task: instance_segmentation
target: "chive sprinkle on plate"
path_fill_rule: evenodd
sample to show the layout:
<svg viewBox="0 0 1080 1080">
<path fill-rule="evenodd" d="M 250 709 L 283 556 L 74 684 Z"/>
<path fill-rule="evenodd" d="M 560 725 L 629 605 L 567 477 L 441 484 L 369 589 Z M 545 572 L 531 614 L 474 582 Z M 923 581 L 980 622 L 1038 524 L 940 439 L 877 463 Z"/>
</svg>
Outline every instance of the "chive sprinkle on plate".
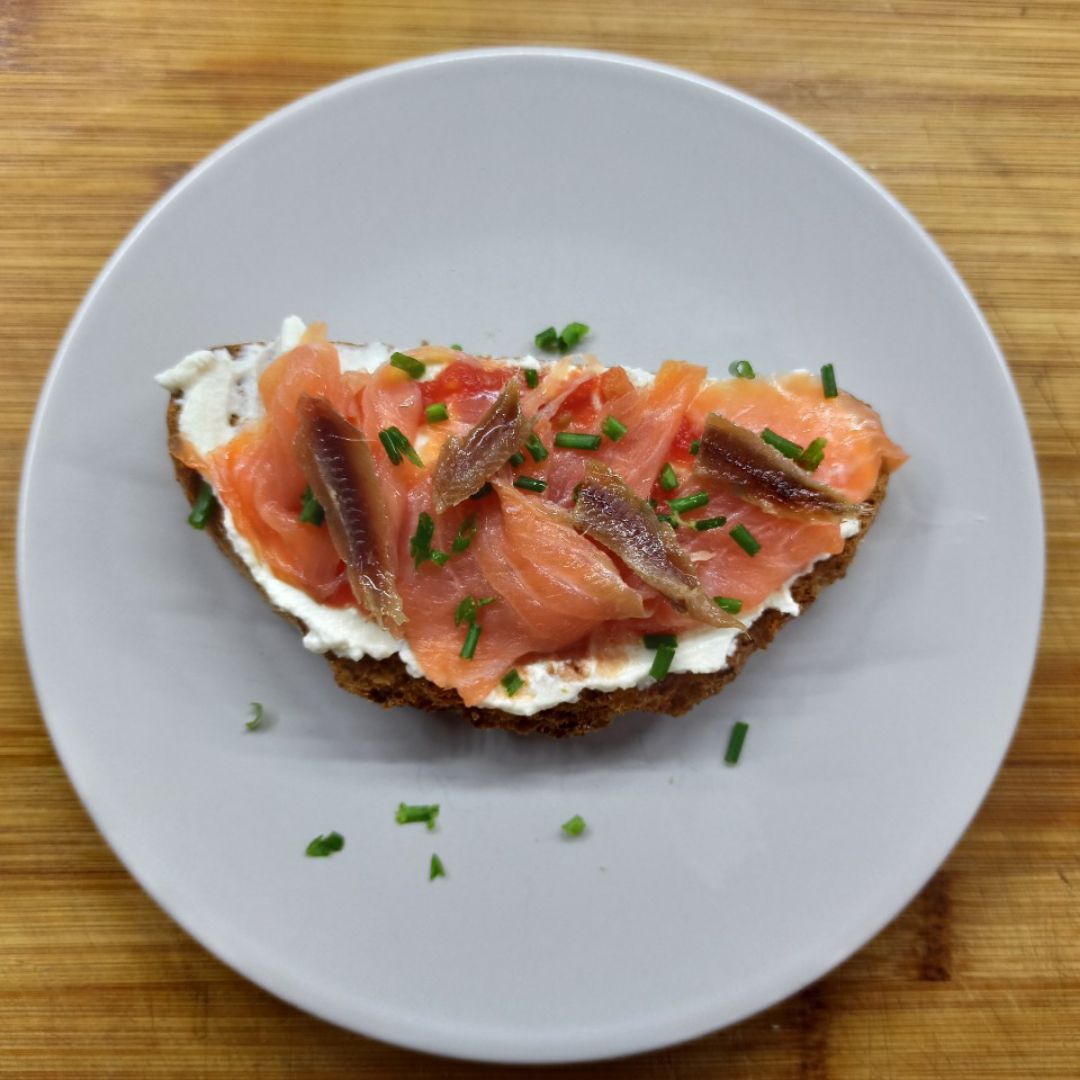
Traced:
<svg viewBox="0 0 1080 1080">
<path fill-rule="evenodd" d="M 245 724 L 246 730 L 253 731 L 259 728 L 262 723 L 264 714 L 263 705 L 258 702 L 251 702 L 250 706 L 252 714 L 250 719 Z"/>
<path fill-rule="evenodd" d="M 733 377 L 744 379 L 755 379 L 755 374 L 754 369 L 748 360 L 743 359 L 734 361 L 729 366 L 729 372 Z"/>
<path fill-rule="evenodd" d="M 580 815 L 576 814 L 561 825 L 561 829 L 567 836 L 574 837 L 580 836 L 586 828 L 586 822 Z"/>
<path fill-rule="evenodd" d="M 319 835 L 308 844 L 305 854 L 310 857 L 327 857 L 342 850 L 345 844 L 343 836 L 335 830 L 325 835 Z"/>
<path fill-rule="evenodd" d="M 398 806 L 395 816 L 396 824 L 426 823 L 428 830 L 433 830 L 440 810 L 439 804 L 406 804 L 402 802 Z"/>
<path fill-rule="evenodd" d="M 749 726 L 746 722 L 739 721 L 733 726 L 725 754 L 725 762 L 730 765 L 734 765 L 738 763 Z"/>
<path fill-rule="evenodd" d="M 659 482 L 662 489 L 666 491 L 672 491 L 677 487 L 679 482 L 675 471 L 670 463 L 665 463 L 660 472 L 659 477 Z"/>
<path fill-rule="evenodd" d="M 574 321 L 566 325 L 561 333 L 556 333 L 555 326 L 549 326 L 535 335 L 534 342 L 538 349 L 551 352 L 569 353 L 590 331 L 590 327 L 586 324 Z"/>
<path fill-rule="evenodd" d="M 439 877 L 446 877 L 446 872 L 442 861 L 438 855 L 433 853 L 430 860 L 429 877 L 429 881 L 433 881 Z"/>
<path fill-rule="evenodd" d="M 448 409 L 446 404 L 441 402 L 436 402 L 425 407 L 425 417 L 428 423 L 436 423 L 448 420 Z"/>
</svg>

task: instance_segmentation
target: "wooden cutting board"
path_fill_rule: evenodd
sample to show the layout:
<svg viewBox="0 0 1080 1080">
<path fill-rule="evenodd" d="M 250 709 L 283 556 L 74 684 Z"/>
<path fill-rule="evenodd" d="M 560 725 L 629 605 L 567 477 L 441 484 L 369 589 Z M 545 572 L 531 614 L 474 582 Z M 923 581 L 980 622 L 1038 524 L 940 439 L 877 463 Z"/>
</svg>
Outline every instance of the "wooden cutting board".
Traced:
<svg viewBox="0 0 1080 1080">
<path fill-rule="evenodd" d="M 920 896 L 870 946 L 813 987 L 743 1025 L 679 1048 L 607 1065 L 561 1071 L 560 1076 L 780 1078 L 1080 1078 L 1080 229 L 1080 3 L 866 1 L 858 3 L 558 0 L 532 5 L 508 0 L 399 0 L 395 3 L 259 0 L 0 0 L 0 497 L 0 966 L 0 1075 L 19 1077 L 453 1077 L 510 1073 L 413 1055 L 329 1027 L 279 1002 L 232 973 L 183 934 L 139 889 L 98 836 L 58 764 L 35 704 L 21 648 L 13 575 L 14 508 L 24 442 L 43 377 L 62 331 L 102 263 L 148 206 L 207 152 L 262 115 L 323 84 L 367 68 L 435 50 L 505 43 L 563 43 L 636 53 L 702 72 L 760 97 L 816 129 L 864 165 L 913 210 L 957 264 L 1003 345 L 1026 408 L 1042 470 L 1048 526 L 1049 572 L 1043 642 L 1024 719 L 1000 777 L 965 839 Z M 1010 583 L 997 580 L 1002 631 L 1009 633 Z M 981 446 L 957 446 L 957 454 L 995 453 L 994 431 Z"/>
</svg>

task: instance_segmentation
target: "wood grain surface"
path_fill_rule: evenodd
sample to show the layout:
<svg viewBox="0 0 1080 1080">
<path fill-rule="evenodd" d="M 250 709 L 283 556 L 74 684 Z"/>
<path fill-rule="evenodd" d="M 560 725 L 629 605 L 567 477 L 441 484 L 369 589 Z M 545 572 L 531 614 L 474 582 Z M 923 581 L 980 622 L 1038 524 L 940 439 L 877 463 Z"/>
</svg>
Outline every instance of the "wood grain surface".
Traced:
<svg viewBox="0 0 1080 1080">
<path fill-rule="evenodd" d="M 911 907 L 859 954 L 810 989 L 746 1023 L 688 1045 L 625 1061 L 559 1071 L 561 1076 L 780 1078 L 1074 1078 L 1080 1076 L 1080 143 L 1080 4 L 1073 2 L 789 2 L 596 0 L 405 0 L 349 3 L 330 0 L 0 0 L 0 486 L 0 1036 L 0 1075 L 19 1077 L 457 1077 L 514 1073 L 422 1057 L 337 1030 L 284 1005 L 232 973 L 181 932 L 140 890 L 97 835 L 57 762 L 36 706 L 21 647 L 13 571 L 14 513 L 24 442 L 41 384 L 63 329 L 102 263 L 147 207 L 203 155 L 265 113 L 331 80 L 406 57 L 459 47 L 507 43 L 571 43 L 640 54 L 699 71 L 759 96 L 822 133 L 879 177 L 927 226 L 966 278 L 1004 348 L 1027 411 L 1043 475 L 1050 571 L 1042 646 L 1023 720 L 1003 771 L 965 839 Z M 1001 632 L 1008 633 L 1009 582 L 1001 581 Z M 994 453 L 993 431 L 985 445 L 957 451 Z"/>
</svg>

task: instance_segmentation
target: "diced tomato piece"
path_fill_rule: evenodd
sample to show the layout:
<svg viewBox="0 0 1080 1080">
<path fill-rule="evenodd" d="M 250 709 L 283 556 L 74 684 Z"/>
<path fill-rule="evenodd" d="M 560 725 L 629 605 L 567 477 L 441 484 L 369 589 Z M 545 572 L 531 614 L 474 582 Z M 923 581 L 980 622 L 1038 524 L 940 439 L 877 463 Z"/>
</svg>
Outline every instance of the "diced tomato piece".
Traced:
<svg viewBox="0 0 1080 1080">
<path fill-rule="evenodd" d="M 691 443 L 701 437 L 701 429 L 688 417 L 684 417 L 678 429 L 671 445 L 670 456 L 674 459 L 689 461 L 693 459 L 690 449 Z"/>
<path fill-rule="evenodd" d="M 436 402 L 445 402 L 456 397 L 470 397 L 486 393 L 493 397 L 497 395 L 513 375 L 513 369 L 508 367 L 496 370 L 487 369 L 475 364 L 456 362 L 447 366 L 433 379 L 420 383 L 424 406 Z"/>
<path fill-rule="evenodd" d="M 601 377 L 597 376 L 585 380 L 566 396 L 552 420 L 552 425 L 557 431 L 572 426 L 583 426 L 591 424 L 598 416 L 600 404 L 600 389 Z"/>
<path fill-rule="evenodd" d="M 634 387 L 625 370 L 621 367 L 615 367 L 605 371 L 599 378 L 599 397 L 602 402 L 609 402 L 633 391 Z"/>
</svg>

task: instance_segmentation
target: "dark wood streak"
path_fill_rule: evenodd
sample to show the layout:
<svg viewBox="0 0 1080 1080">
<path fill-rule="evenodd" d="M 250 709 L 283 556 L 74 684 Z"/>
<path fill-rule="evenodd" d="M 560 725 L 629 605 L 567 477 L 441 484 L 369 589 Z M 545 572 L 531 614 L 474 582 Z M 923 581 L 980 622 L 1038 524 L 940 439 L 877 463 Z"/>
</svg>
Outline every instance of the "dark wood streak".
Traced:
<svg viewBox="0 0 1080 1080">
<path fill-rule="evenodd" d="M 915 902 L 918 915 L 917 940 L 918 978 L 923 981 L 938 982 L 950 982 L 952 961 L 951 950 L 952 933 L 951 929 L 952 909 L 950 891 L 950 876 L 948 871 L 942 870 L 932 878 Z"/>
<path fill-rule="evenodd" d="M 828 1080 L 828 1032 L 830 1013 L 825 981 L 811 985 L 799 994 L 796 1000 L 795 1022 L 799 1038 L 798 1080 Z"/>
<path fill-rule="evenodd" d="M 25 71 L 28 67 L 23 59 L 26 52 L 25 43 L 30 37 L 33 24 L 36 6 L 31 0 L 4 0 L 0 5 L 0 71 L 12 72 Z"/>
</svg>

